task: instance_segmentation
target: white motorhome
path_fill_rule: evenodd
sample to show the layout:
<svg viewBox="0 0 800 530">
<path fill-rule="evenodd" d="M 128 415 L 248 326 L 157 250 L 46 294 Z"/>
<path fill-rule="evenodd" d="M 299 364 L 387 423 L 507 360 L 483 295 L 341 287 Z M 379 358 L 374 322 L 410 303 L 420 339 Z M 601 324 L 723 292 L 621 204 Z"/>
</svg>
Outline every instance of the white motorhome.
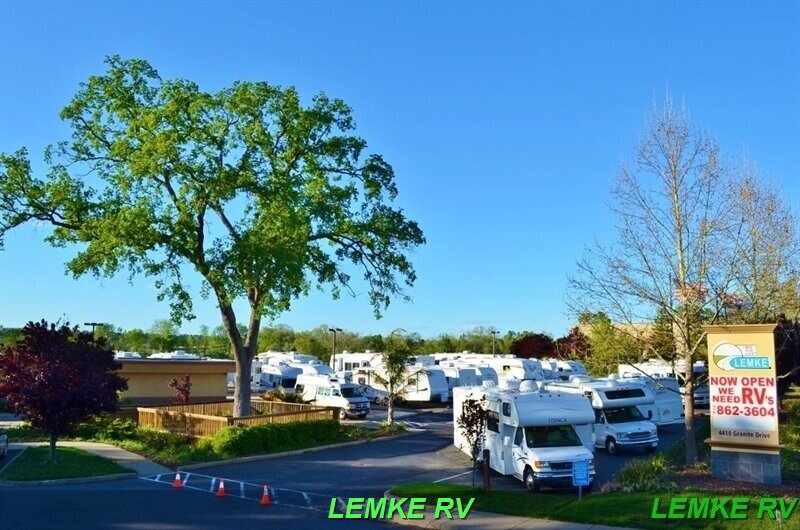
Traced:
<svg viewBox="0 0 800 530">
<path fill-rule="evenodd" d="M 595 410 L 595 443 L 597 447 L 603 447 L 611 454 L 617 454 L 620 449 L 642 448 L 648 453 L 656 451 L 658 444 L 658 434 L 656 425 L 640 412 L 638 406 L 651 405 L 655 402 L 655 397 L 647 386 L 622 380 L 594 380 L 586 376 L 573 376 L 569 382 L 551 382 L 545 383 L 546 388 L 555 391 L 569 392 L 586 396 Z"/>
<path fill-rule="evenodd" d="M 625 377 L 620 379 L 619 376 L 613 375 L 608 379 L 627 382 L 634 382 L 648 387 L 653 394 L 655 399 L 654 404 L 645 404 L 636 406 L 640 412 L 659 427 L 673 425 L 684 425 L 685 417 L 681 391 L 677 379 L 672 376 L 657 376 Z"/>
<path fill-rule="evenodd" d="M 450 395 L 448 384 L 444 374 L 438 367 L 416 365 L 407 367 L 407 378 L 412 381 L 402 392 L 400 397 L 403 401 L 418 402 L 448 402 Z M 380 378 L 385 379 L 385 371 L 381 366 L 360 368 L 352 373 L 352 381 L 363 388 L 363 393 L 369 396 L 375 402 L 381 404 L 388 404 L 387 388 L 379 380 Z"/>
<path fill-rule="evenodd" d="M 467 399 L 484 399 L 490 416 L 485 427 L 482 447 L 489 450 L 489 466 L 503 475 L 512 475 L 522 480 L 529 491 L 538 491 L 541 486 L 560 487 L 572 487 L 572 464 L 581 461 L 589 461 L 590 489 L 595 477 L 592 433 L 595 416 L 591 404 L 583 396 L 555 391 L 539 390 L 533 381 L 525 381 L 518 386 L 507 378 L 499 387 L 487 384 L 482 387 L 455 387 L 454 392 L 454 444 L 471 457 L 471 446 L 457 423 Z"/>
<path fill-rule="evenodd" d="M 369 401 L 364 397 L 356 386 L 351 383 L 340 381 L 336 376 L 300 374 L 297 378 L 295 392 L 303 397 L 304 401 L 318 405 L 339 408 L 339 416 L 341 420 L 350 417 L 366 418 L 370 411 Z"/>
</svg>

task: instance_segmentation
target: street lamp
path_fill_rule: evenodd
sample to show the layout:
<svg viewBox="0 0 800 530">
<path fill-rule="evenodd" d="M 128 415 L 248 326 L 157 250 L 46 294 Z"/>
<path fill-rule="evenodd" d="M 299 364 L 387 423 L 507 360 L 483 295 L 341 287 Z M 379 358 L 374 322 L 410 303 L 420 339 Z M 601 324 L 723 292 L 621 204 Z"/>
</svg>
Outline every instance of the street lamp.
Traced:
<svg viewBox="0 0 800 530">
<path fill-rule="evenodd" d="M 495 355 L 496 347 L 496 338 L 499 331 L 495 330 L 490 331 L 490 332 L 492 336 L 492 354 Z"/>
<path fill-rule="evenodd" d="M 92 336 L 94 340 L 95 335 L 95 331 L 96 327 L 104 325 L 104 323 L 96 322 L 88 322 L 83 324 L 86 326 L 91 326 L 92 328 Z"/>
<path fill-rule="evenodd" d="M 335 365 L 334 363 L 337 350 L 337 333 L 344 331 L 340 328 L 329 328 L 328 332 L 329 331 L 333 333 L 333 337 L 332 354 L 331 358 L 330 363 L 331 368 L 335 369 Z"/>
</svg>

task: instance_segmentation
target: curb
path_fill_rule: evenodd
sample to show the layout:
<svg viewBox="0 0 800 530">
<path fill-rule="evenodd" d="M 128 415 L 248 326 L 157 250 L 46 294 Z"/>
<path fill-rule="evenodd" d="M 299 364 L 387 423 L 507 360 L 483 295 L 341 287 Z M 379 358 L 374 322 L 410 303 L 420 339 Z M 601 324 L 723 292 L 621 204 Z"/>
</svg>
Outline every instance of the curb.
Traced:
<svg viewBox="0 0 800 530">
<path fill-rule="evenodd" d="M 374 443 L 419 434 L 426 431 L 414 429 L 410 429 L 405 433 L 373 439 L 359 440 L 326 445 L 296 450 L 282 452 L 241 457 L 230 459 L 179 466 L 176 471 L 192 470 L 201 469 L 223 465 L 231 465 L 278 458 L 316 452 L 328 449 L 355 446 L 370 443 Z"/>
<path fill-rule="evenodd" d="M 0 484 L 5 485 L 12 485 L 16 486 L 23 485 L 51 485 L 76 484 L 111 481 L 132 478 L 137 478 L 138 474 L 134 472 L 128 473 L 121 473 L 109 475 L 105 475 L 90 477 L 82 477 L 62 479 L 57 479 L 34 481 L 21 481 L 1 480 Z"/>
</svg>

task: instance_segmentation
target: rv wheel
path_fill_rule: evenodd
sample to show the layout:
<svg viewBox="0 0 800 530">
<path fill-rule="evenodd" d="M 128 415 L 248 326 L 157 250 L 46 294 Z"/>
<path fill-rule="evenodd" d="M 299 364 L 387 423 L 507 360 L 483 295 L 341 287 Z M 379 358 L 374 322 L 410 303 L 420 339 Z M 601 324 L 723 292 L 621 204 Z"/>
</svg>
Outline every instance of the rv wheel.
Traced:
<svg viewBox="0 0 800 530">
<path fill-rule="evenodd" d="M 345 420 L 347 416 L 345 410 L 340 408 L 338 416 L 340 420 Z"/>
<path fill-rule="evenodd" d="M 523 480 L 525 485 L 529 492 L 538 492 L 540 487 L 536 480 L 532 470 L 530 467 L 526 467 L 523 476 Z"/>
<path fill-rule="evenodd" d="M 606 449 L 609 454 L 614 455 L 618 454 L 618 447 L 616 441 L 611 437 L 609 437 L 606 442 Z"/>
</svg>

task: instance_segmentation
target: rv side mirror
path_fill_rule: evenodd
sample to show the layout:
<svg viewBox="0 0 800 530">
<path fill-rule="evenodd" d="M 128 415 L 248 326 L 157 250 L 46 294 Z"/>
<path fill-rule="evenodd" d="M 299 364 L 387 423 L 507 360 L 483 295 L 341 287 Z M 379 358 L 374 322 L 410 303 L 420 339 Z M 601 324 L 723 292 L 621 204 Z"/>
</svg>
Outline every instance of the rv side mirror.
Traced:
<svg viewBox="0 0 800 530">
<path fill-rule="evenodd" d="M 651 420 L 653 419 L 653 412 L 652 410 L 648 410 L 648 419 Z"/>
<path fill-rule="evenodd" d="M 503 445 L 507 447 L 511 445 L 511 437 L 509 436 L 505 436 L 503 440 Z"/>
</svg>

